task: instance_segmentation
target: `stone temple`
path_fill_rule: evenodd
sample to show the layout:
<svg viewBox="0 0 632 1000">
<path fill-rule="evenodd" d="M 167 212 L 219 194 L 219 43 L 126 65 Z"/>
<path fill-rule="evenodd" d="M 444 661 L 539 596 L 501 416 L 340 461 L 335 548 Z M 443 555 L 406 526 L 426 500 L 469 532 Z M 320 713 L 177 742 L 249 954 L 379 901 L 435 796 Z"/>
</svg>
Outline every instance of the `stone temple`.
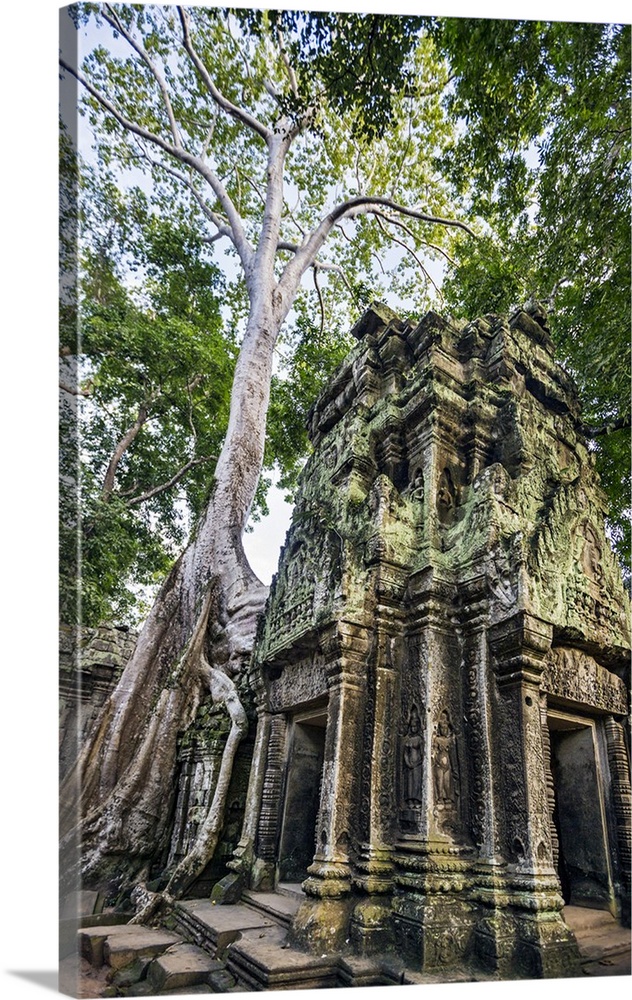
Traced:
<svg viewBox="0 0 632 1000">
<path fill-rule="evenodd" d="M 505 976 L 571 976 L 577 968 L 577 943 L 562 914 L 564 904 L 605 910 L 630 926 L 630 774 L 626 724 L 629 700 L 628 598 L 604 531 L 604 502 L 582 434 L 572 380 L 554 362 L 545 320 L 519 310 L 509 321 L 493 316 L 456 327 L 431 312 L 414 327 L 376 304 L 352 330 L 358 342 L 311 412 L 309 428 L 313 453 L 304 470 L 297 504 L 259 635 L 250 678 L 257 701 L 257 731 L 241 841 L 230 865 L 252 892 L 300 882 L 305 896 L 289 930 L 291 945 L 323 952 L 349 949 L 364 956 L 395 949 L 412 969 L 441 970 L 470 959 Z"/>
<path fill-rule="evenodd" d="M 618 928 L 630 926 L 629 600 L 604 529 L 605 504 L 581 428 L 576 392 L 569 376 L 555 363 L 544 316 L 520 310 L 509 319 L 491 315 L 468 324 L 454 325 L 431 312 L 412 325 L 377 303 L 356 323 L 356 345 L 310 413 L 309 430 L 313 452 L 303 471 L 295 511 L 260 627 L 248 681 L 257 709 L 250 769 L 242 758 L 234 799 L 244 809 L 229 850 L 221 847 L 230 875 L 214 874 L 213 900 L 178 904 L 175 930 L 197 945 L 231 941 L 228 969 L 240 989 L 410 981 L 388 971 L 393 955 L 408 971 L 446 976 L 466 966 L 500 978 L 572 976 L 580 972 L 580 953 L 570 914 L 597 912 Z M 189 802 L 199 810 L 212 793 L 211 767 L 201 768 L 190 741 L 183 762 L 174 839 L 186 837 Z M 291 901 L 280 938 L 252 931 L 252 907 L 273 897 Z M 213 933 L 202 931 L 201 913 L 212 913 Z M 245 901 L 250 909 L 246 923 L 234 923 Z"/>
</svg>

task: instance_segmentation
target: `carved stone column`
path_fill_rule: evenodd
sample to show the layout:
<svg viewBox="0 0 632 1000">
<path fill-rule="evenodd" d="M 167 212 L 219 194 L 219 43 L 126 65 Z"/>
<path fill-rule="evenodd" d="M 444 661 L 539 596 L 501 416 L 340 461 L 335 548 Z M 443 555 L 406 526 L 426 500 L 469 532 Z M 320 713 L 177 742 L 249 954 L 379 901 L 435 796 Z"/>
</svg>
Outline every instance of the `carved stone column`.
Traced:
<svg viewBox="0 0 632 1000">
<path fill-rule="evenodd" d="M 353 874 L 353 884 L 368 895 L 355 906 L 351 927 L 351 939 L 358 954 L 367 954 L 384 950 L 392 942 L 388 923 L 393 870 L 392 853 L 392 818 L 395 812 L 395 758 L 397 742 L 396 721 L 396 701 L 398 673 L 397 654 L 398 640 L 380 630 L 375 639 L 366 703 L 361 805 L 361 840 Z"/>
<path fill-rule="evenodd" d="M 553 864 L 555 868 L 559 873 L 559 840 L 554 821 L 555 803 L 555 794 L 554 783 L 551 765 L 551 742 L 547 716 L 548 702 L 546 694 L 541 692 L 540 699 L 540 708 L 544 759 L 549 815 L 549 823 Z"/>
<path fill-rule="evenodd" d="M 605 721 L 606 740 L 611 779 L 614 808 L 616 820 L 617 842 L 621 883 L 621 919 L 626 926 L 630 926 L 630 881 L 632 854 L 631 850 L 632 828 L 632 799 L 629 761 L 622 724 L 612 716 L 608 716 Z"/>
<path fill-rule="evenodd" d="M 275 879 L 281 803 L 281 796 L 285 766 L 286 720 L 284 715 L 277 714 L 270 717 L 265 771 L 261 791 L 260 807 L 255 842 L 255 858 L 252 870 L 251 885 L 254 890 L 273 890 L 275 886 Z"/>
<path fill-rule="evenodd" d="M 262 795 L 268 757 L 268 748 L 270 740 L 271 716 L 268 711 L 259 711 L 256 736 L 250 773 L 243 824 L 240 839 L 232 858 L 226 865 L 236 873 L 236 878 L 229 877 L 225 880 L 232 891 L 235 886 L 253 888 L 258 878 L 254 871 L 255 861 L 255 848 L 262 801 Z M 237 897 L 241 894 L 235 890 Z"/>
<path fill-rule="evenodd" d="M 370 648 L 367 630 L 346 622 L 341 622 L 338 631 L 339 655 L 327 667 L 329 693 L 320 807 L 316 828 L 316 852 L 303 888 L 308 898 L 301 906 L 293 922 L 290 938 L 302 947 L 328 949 L 340 948 L 348 936 L 350 916 L 354 901 L 349 897 L 352 876 L 351 857 L 352 840 L 357 838 L 357 815 L 359 806 L 366 663 Z"/>
<path fill-rule="evenodd" d="M 498 760 L 505 809 L 501 842 L 502 852 L 507 862 L 503 906 L 496 914 L 498 927 L 496 967 L 503 974 L 517 973 L 534 977 L 579 974 L 579 958 L 575 940 L 561 916 L 563 902 L 553 864 L 548 797 L 540 706 L 540 683 L 545 657 L 552 641 L 552 626 L 522 611 L 490 628 L 489 634 L 497 685 L 496 722 L 498 735 L 494 751 Z"/>
<path fill-rule="evenodd" d="M 487 600 L 480 592 L 480 583 L 476 582 L 460 596 L 467 609 L 464 618 L 463 679 L 465 726 L 470 785 L 470 830 L 477 857 L 472 866 L 470 899 L 478 905 L 471 946 L 477 960 L 483 967 L 495 970 L 499 967 L 499 958 L 506 950 L 511 951 L 513 939 L 510 926 L 505 928 L 510 940 L 507 947 L 497 916 L 498 909 L 502 904 L 505 864 L 500 852 L 500 815 L 502 811 L 503 795 L 494 747 L 497 739 L 494 727 L 492 696 L 495 684 L 491 663 L 491 654 L 486 634 Z"/>
<path fill-rule="evenodd" d="M 469 949 L 474 913 L 465 891 L 470 879 L 474 854 L 467 828 L 469 775 L 467 765 L 461 684 L 461 642 L 456 630 L 446 624 L 454 614 L 455 588 L 422 572 L 414 582 L 417 603 L 415 629 L 409 640 L 409 663 L 402 680 L 400 783 L 399 837 L 396 844 L 392 923 L 398 951 L 409 967 L 427 972 L 462 963 Z"/>
</svg>

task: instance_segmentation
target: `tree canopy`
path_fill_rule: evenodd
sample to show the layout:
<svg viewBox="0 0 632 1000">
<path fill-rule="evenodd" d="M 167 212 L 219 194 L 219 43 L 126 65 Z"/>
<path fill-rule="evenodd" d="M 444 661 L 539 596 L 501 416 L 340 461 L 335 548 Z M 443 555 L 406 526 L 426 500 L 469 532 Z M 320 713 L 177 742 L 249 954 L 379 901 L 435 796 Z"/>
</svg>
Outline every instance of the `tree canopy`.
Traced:
<svg viewBox="0 0 632 1000">
<path fill-rule="evenodd" d="M 630 353 L 630 25 L 444 19 L 433 21 L 431 30 L 454 71 L 454 86 L 447 98 L 450 113 L 467 124 L 443 158 L 441 167 L 484 226 L 478 241 L 461 241 L 452 249 L 456 264 L 444 286 L 448 304 L 460 314 L 507 310 L 533 297 L 547 308 L 558 358 L 575 377 L 580 392 L 586 434 L 593 440 L 602 481 L 609 497 L 613 537 L 624 566 L 630 563 L 629 501 Z"/>
<path fill-rule="evenodd" d="M 379 192 L 408 206 L 423 196 L 428 212 L 438 215 L 454 210 L 473 223 L 479 238 L 455 234 L 387 209 L 337 224 L 311 269 L 314 287 L 302 286 L 281 338 L 279 363 L 273 377 L 264 468 L 280 464 L 283 484 L 292 488 L 306 448 L 304 418 L 311 401 L 348 346 L 346 331 L 358 310 L 380 295 L 417 313 L 431 303 L 465 316 L 510 309 L 532 297 L 546 306 L 559 356 L 576 377 L 610 504 L 614 539 L 624 563 L 629 559 L 628 385 L 629 275 L 629 26 L 613 25 L 201 8 L 187 14 L 199 65 L 179 59 L 177 9 L 86 4 L 75 7 L 76 23 L 100 25 L 84 68 L 91 85 L 106 90 L 119 111 L 114 117 L 94 95 L 87 102 L 99 163 L 82 169 L 82 257 L 82 351 L 93 416 L 80 396 L 84 417 L 83 519 L 83 620 L 126 615 L 136 602 L 129 581 L 150 582 L 164 571 L 208 496 L 209 476 L 226 426 L 229 383 L 246 306 L 243 283 L 230 259 L 216 251 L 221 198 L 212 206 L 195 171 L 183 171 L 120 119 L 127 117 L 149 133 L 168 134 L 212 152 L 215 166 L 252 239 L 264 209 L 265 163 L 256 128 L 244 130 L 235 115 L 208 108 L 200 65 L 213 74 L 225 99 L 295 123 L 297 139 L 285 162 L 285 189 L 277 268 L 281 268 L 336 196 L 360 197 Z M 109 460 L 150 399 L 151 414 L 117 466 L 116 489 L 102 486 Z M 148 195 L 137 185 L 124 193 L 125 173 L 131 167 L 152 177 Z M 255 510 L 265 511 L 266 478 L 260 482 Z M 63 615 L 72 617 L 73 588 L 62 599 Z M 142 497 L 186 469 L 176 482 L 143 501 Z M 162 386 L 168 369 L 180 388 Z"/>
<path fill-rule="evenodd" d="M 80 237 L 78 296 L 65 302 L 61 328 L 62 372 L 60 384 L 62 402 L 61 613 L 64 622 L 74 622 L 77 616 L 88 627 L 106 619 L 134 623 L 148 610 L 142 587 L 152 588 L 165 576 L 209 495 L 208 467 L 213 468 L 227 424 L 230 389 L 236 351 L 235 338 L 225 333 L 220 313 L 223 280 L 198 232 L 181 217 L 155 215 L 142 191 L 121 192 L 111 176 L 81 163 L 76 218 L 61 220 Z M 62 132 L 62 202 L 67 203 L 63 188 L 72 184 L 76 162 Z"/>
</svg>

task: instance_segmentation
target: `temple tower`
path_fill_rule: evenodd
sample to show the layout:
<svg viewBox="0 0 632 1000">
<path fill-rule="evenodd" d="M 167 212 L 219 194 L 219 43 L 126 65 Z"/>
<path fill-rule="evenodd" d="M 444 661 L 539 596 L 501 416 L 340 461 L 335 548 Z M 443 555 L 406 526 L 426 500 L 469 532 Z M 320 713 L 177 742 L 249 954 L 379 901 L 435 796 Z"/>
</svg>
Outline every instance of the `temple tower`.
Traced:
<svg viewBox="0 0 632 1000">
<path fill-rule="evenodd" d="M 545 319 L 520 310 L 509 320 L 494 315 L 458 327 L 429 312 L 417 326 L 403 321 L 377 304 L 355 326 L 356 345 L 310 413 L 312 454 L 303 471 L 296 508 L 260 630 L 251 674 L 259 716 L 243 834 L 232 865 L 251 890 L 270 890 L 285 882 L 302 884 L 305 898 L 292 927 L 291 940 L 300 947 L 378 953 L 394 947 L 414 969 L 439 970 L 470 959 L 505 976 L 572 975 L 577 969 L 577 944 L 562 915 L 565 903 L 608 909 L 624 924 L 630 920 L 630 769 L 626 727 L 629 697 L 628 599 L 604 531 L 604 502 L 580 425 L 576 394 L 570 378 L 555 364 Z"/>
</svg>

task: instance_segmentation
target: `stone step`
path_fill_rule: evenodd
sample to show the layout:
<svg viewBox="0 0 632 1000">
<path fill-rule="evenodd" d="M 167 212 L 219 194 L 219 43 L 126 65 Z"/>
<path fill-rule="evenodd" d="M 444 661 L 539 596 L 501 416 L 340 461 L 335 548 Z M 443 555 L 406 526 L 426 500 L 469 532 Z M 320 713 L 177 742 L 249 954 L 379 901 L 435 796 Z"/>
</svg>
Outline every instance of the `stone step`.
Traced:
<svg viewBox="0 0 632 1000">
<path fill-rule="evenodd" d="M 302 883 L 279 882 L 275 890 L 277 894 L 297 898 L 302 901 L 305 897 L 305 894 L 302 888 Z"/>
<path fill-rule="evenodd" d="M 201 984 L 208 984 L 210 975 L 224 969 L 223 963 L 211 958 L 205 951 L 195 945 L 183 943 L 171 946 L 161 955 L 150 963 L 147 974 L 147 979 L 158 990 L 178 990 Z"/>
<path fill-rule="evenodd" d="M 593 932 L 596 928 L 618 926 L 616 920 L 610 912 L 611 911 L 573 905 L 566 905 L 562 911 L 564 920 L 573 931 L 576 937 L 585 932 Z"/>
<path fill-rule="evenodd" d="M 248 907 L 267 915 L 287 927 L 289 926 L 301 903 L 304 895 L 276 893 L 244 891 L 242 900 Z"/>
<path fill-rule="evenodd" d="M 195 943 L 209 953 L 212 957 L 221 958 L 226 948 L 245 931 L 253 929 L 264 929 L 278 926 L 278 922 L 268 915 L 241 904 L 230 904 L 216 905 L 208 900 L 191 900 L 178 903 L 174 910 L 176 930 L 189 941 Z"/>
<path fill-rule="evenodd" d="M 596 935 L 577 938 L 581 958 L 593 961 L 616 956 L 621 954 L 630 953 L 631 941 L 629 929 L 618 927 Z"/>
<path fill-rule="evenodd" d="M 362 987 L 392 985 L 400 980 L 393 980 L 380 962 L 366 957 L 347 955 L 339 959 L 338 974 L 340 987 Z"/>
<path fill-rule="evenodd" d="M 286 929 L 277 924 L 271 927 L 246 931 L 229 947 L 227 954 L 227 969 L 235 978 L 241 990 L 309 989 L 332 988 L 339 986 L 338 973 L 338 956 L 318 956 L 287 947 Z"/>
<path fill-rule="evenodd" d="M 576 906 L 566 906 L 563 911 L 564 919 L 575 935 L 583 966 L 590 964 L 594 970 L 599 963 L 620 965 L 620 960 L 629 960 L 631 944 L 631 934 L 630 929 L 622 927 L 609 911 Z M 590 971 L 586 974 L 601 974 L 598 972 Z"/>
<path fill-rule="evenodd" d="M 149 928 L 130 923 L 120 925 L 85 927 L 78 932 L 78 940 L 80 953 L 92 966 L 97 968 L 105 964 L 117 970 L 138 960 L 149 960 L 163 953 L 171 945 L 183 942 L 178 935 L 160 928 Z"/>
</svg>

